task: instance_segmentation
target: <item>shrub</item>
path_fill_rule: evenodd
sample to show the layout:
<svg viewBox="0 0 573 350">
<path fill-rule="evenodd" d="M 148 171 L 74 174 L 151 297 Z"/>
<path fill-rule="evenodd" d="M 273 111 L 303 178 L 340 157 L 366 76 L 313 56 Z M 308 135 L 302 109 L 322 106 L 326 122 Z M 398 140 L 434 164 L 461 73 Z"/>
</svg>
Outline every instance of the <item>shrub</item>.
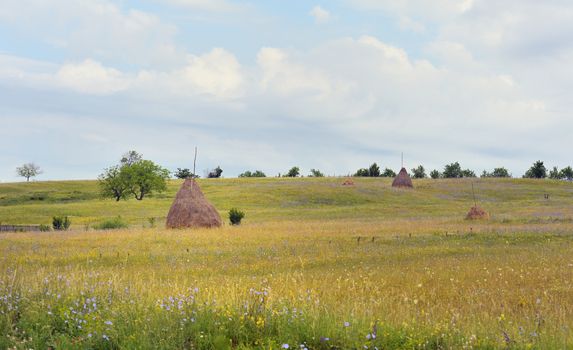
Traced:
<svg viewBox="0 0 573 350">
<path fill-rule="evenodd" d="M 437 179 L 441 177 L 442 176 L 438 170 L 432 170 L 430 173 L 430 177 L 433 179 Z"/>
<path fill-rule="evenodd" d="M 240 225 L 242 219 L 244 218 L 245 214 L 244 212 L 236 208 L 232 208 L 229 212 L 229 218 L 231 225 Z"/>
<path fill-rule="evenodd" d="M 358 170 L 357 171 L 354 175 L 356 177 L 368 177 L 369 175 L 369 170 L 365 168 L 362 168 Z"/>
<path fill-rule="evenodd" d="M 482 177 L 486 177 L 505 178 L 509 178 L 512 176 L 511 175 L 507 169 L 503 167 L 499 168 L 496 168 L 490 173 L 485 170 L 483 172 L 481 176 Z"/>
<path fill-rule="evenodd" d="M 39 225 L 39 230 L 42 232 L 47 232 L 51 231 L 51 227 L 48 225 L 43 224 Z"/>
<path fill-rule="evenodd" d="M 52 225 L 53 229 L 59 231 L 68 230 L 71 224 L 71 222 L 68 217 L 69 216 L 54 216 L 52 220 Z"/>
<path fill-rule="evenodd" d="M 240 174 L 239 177 L 266 177 L 266 174 L 263 172 L 259 170 L 257 170 L 253 172 L 249 171 L 246 171 Z"/>
<path fill-rule="evenodd" d="M 198 176 L 194 174 L 187 168 L 181 169 L 182 168 L 177 168 L 177 170 L 174 174 L 175 177 L 179 179 L 195 178 L 199 177 Z"/>
<path fill-rule="evenodd" d="M 561 178 L 566 180 L 571 181 L 573 180 L 573 169 L 571 166 L 567 166 L 560 171 L 560 176 Z"/>
<path fill-rule="evenodd" d="M 107 230 L 118 229 L 127 228 L 128 224 L 124 222 L 120 215 L 116 217 L 111 219 L 109 219 L 104 221 L 100 223 L 93 226 L 95 230 Z"/>
</svg>

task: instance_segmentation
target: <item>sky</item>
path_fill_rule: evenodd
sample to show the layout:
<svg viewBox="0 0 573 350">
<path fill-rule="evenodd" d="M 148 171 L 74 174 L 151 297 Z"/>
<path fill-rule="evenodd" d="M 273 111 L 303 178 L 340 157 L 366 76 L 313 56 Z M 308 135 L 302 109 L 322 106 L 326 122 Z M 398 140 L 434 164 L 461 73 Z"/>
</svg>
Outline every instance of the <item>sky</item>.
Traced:
<svg viewBox="0 0 573 350">
<path fill-rule="evenodd" d="M 0 182 L 19 181 L 15 168 L 33 161 L 45 171 L 37 180 L 94 179 L 107 167 L 116 164 L 124 153 L 132 149 L 168 169 L 193 168 L 193 147 L 198 146 L 197 174 L 221 165 L 224 177 L 233 177 L 246 170 L 261 170 L 271 177 L 298 165 L 305 176 L 313 167 L 329 175 L 345 175 L 374 163 L 399 171 L 402 152 L 408 169 L 421 164 L 429 171 L 456 161 L 477 172 L 503 166 L 519 177 L 538 158 L 548 166 L 572 166 L 571 148 L 573 124 L 573 3 L 569 0 L 332 0 L 328 1 L 276 0 L 1 0 L 0 11 Z"/>
</svg>

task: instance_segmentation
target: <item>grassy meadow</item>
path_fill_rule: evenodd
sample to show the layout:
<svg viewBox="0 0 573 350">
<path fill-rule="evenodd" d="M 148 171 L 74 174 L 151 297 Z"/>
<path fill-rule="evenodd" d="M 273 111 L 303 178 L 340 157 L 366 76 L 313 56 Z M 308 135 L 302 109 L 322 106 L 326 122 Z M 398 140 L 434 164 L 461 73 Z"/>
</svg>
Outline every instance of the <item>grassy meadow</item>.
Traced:
<svg viewBox="0 0 573 350">
<path fill-rule="evenodd" d="M 72 221 L 71 232 L 0 233 L 0 349 L 343 349 L 573 349 L 573 184 L 560 181 L 512 179 L 473 179 L 480 204 L 492 215 L 489 221 L 469 222 L 463 219 L 473 202 L 470 180 L 414 180 L 415 190 L 393 190 L 389 179 L 357 178 L 354 186 L 341 186 L 343 178 L 266 178 L 199 180 L 204 193 L 226 219 L 226 212 L 234 206 L 247 213 L 242 225 L 209 230 L 163 230 L 166 213 L 181 182 L 172 181 L 167 192 L 146 199 L 116 202 L 99 198 L 96 181 L 73 181 L 0 184 L 0 222 L 4 224 L 49 224 L 53 215 L 68 215 Z M 92 229 L 100 222 L 119 216 L 130 225 L 129 229 L 101 231 Z"/>
</svg>

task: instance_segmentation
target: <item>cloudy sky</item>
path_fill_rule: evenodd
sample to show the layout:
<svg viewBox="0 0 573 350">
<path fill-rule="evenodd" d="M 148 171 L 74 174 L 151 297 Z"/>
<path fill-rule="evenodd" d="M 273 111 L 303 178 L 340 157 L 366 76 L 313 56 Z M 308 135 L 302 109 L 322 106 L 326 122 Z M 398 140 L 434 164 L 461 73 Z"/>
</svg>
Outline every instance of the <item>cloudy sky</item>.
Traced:
<svg viewBox="0 0 573 350">
<path fill-rule="evenodd" d="M 167 168 L 192 167 L 194 145 L 199 147 L 198 172 L 220 165 L 228 178 L 248 169 L 260 169 L 273 176 L 297 164 L 306 175 L 312 167 L 329 174 L 346 174 L 373 163 L 399 170 L 401 151 L 409 168 L 422 164 L 430 170 L 455 161 L 478 172 L 503 165 L 519 177 L 537 158 L 549 166 L 573 165 L 571 154 L 573 95 L 573 5 L 570 0 L 332 0 L 328 1 L 276 0 L 4 0 L 0 1 L 0 181 L 16 181 L 15 168 L 25 162 L 37 162 L 46 172 L 38 179 L 95 179 L 102 169 L 117 162 L 123 152 L 134 149 Z"/>
</svg>

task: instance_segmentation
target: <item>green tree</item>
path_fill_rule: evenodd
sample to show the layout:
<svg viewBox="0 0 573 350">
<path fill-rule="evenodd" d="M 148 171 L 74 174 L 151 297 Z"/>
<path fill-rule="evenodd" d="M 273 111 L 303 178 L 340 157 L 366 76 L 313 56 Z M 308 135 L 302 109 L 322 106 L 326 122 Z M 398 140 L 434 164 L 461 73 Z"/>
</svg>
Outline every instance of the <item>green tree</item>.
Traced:
<svg viewBox="0 0 573 350">
<path fill-rule="evenodd" d="M 177 170 L 174 174 L 175 177 L 179 179 L 196 178 L 198 177 L 190 171 L 191 170 L 187 168 L 181 169 L 182 168 L 177 168 Z"/>
<path fill-rule="evenodd" d="M 115 199 L 117 202 L 121 199 L 126 199 L 131 190 L 131 186 L 125 172 L 122 172 L 123 167 L 117 165 L 105 169 L 103 173 L 99 175 L 98 180 L 101 195 L 108 198 L 110 197 Z"/>
<path fill-rule="evenodd" d="M 442 175 L 442 177 L 447 178 L 459 178 L 463 177 L 463 172 L 459 163 L 458 162 L 454 162 L 445 166 Z"/>
<path fill-rule="evenodd" d="M 130 192 L 134 195 L 137 200 L 142 200 L 145 196 L 153 193 L 154 192 L 162 192 L 166 190 L 166 181 L 169 177 L 169 171 L 149 160 L 142 160 L 130 166 L 125 166 L 121 168 L 121 173 L 123 173 L 127 180 L 130 187 Z"/>
<path fill-rule="evenodd" d="M 412 173 L 412 177 L 416 179 L 422 179 L 427 177 L 424 167 L 421 165 L 420 164 L 417 168 L 413 168 L 411 169 Z"/>
<path fill-rule="evenodd" d="M 462 170 L 462 177 L 469 178 L 475 178 L 476 176 L 475 172 L 469 169 L 466 169 Z"/>
<path fill-rule="evenodd" d="M 380 170 L 379 165 L 378 167 L 377 163 L 374 163 L 369 167 L 368 172 L 368 176 L 373 177 L 379 177 L 381 173 Z"/>
<path fill-rule="evenodd" d="M 311 169 L 310 172 L 310 177 L 324 177 L 324 174 L 320 171 L 316 169 Z"/>
<path fill-rule="evenodd" d="M 535 178 L 539 179 L 546 178 L 547 176 L 547 171 L 545 166 L 544 165 L 543 161 L 537 160 L 539 161 L 534 162 L 530 169 L 527 170 L 523 177 L 526 178 Z"/>
<path fill-rule="evenodd" d="M 210 172 L 209 173 L 207 177 L 210 178 L 220 178 L 222 174 L 223 171 L 220 166 L 218 166 Z"/>
<path fill-rule="evenodd" d="M 429 175 L 433 179 L 437 179 L 442 177 L 442 174 L 437 170 L 432 170 Z"/>
<path fill-rule="evenodd" d="M 296 166 L 294 166 L 283 176 L 286 177 L 298 177 L 300 174 L 300 168 Z"/>
<path fill-rule="evenodd" d="M 563 179 L 570 181 L 573 181 L 573 169 L 571 166 L 567 166 L 560 171 L 560 178 Z"/>
<path fill-rule="evenodd" d="M 263 172 L 259 170 L 257 170 L 253 172 L 249 171 L 246 171 L 240 174 L 239 173 L 239 177 L 266 177 L 266 174 Z"/>
<path fill-rule="evenodd" d="M 387 168 L 385 168 L 381 175 L 383 177 L 389 177 L 391 178 L 396 177 L 396 173 L 391 169 Z"/>
<path fill-rule="evenodd" d="M 356 177 L 366 177 L 370 176 L 369 174 L 369 170 L 365 168 L 361 168 L 357 170 L 357 172 L 353 175 Z"/>
<path fill-rule="evenodd" d="M 490 173 L 484 170 L 481 176 L 482 177 L 488 177 L 503 178 L 507 178 L 511 177 L 511 175 L 507 169 L 503 167 L 498 167 L 500 168 L 494 168 L 494 170 Z"/>
<path fill-rule="evenodd" d="M 552 179 L 558 180 L 562 178 L 561 176 L 561 172 L 559 170 L 557 166 L 555 166 L 550 170 L 549 174 L 549 178 Z"/>
</svg>

